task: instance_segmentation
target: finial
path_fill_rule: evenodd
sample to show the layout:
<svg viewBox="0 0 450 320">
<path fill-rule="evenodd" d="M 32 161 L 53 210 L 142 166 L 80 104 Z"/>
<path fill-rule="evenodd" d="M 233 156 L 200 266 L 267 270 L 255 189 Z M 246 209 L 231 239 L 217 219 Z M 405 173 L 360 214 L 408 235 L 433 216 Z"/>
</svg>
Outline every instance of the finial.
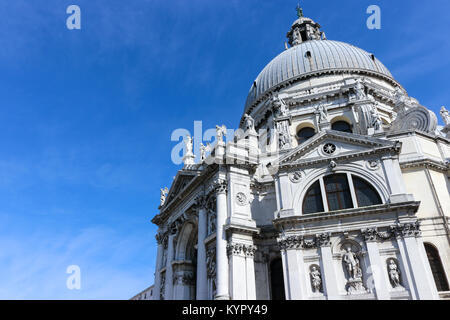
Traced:
<svg viewBox="0 0 450 320">
<path fill-rule="evenodd" d="M 299 2 L 296 9 L 298 18 L 300 18 L 304 16 L 303 13 L 303 9 L 301 8 Z"/>
</svg>

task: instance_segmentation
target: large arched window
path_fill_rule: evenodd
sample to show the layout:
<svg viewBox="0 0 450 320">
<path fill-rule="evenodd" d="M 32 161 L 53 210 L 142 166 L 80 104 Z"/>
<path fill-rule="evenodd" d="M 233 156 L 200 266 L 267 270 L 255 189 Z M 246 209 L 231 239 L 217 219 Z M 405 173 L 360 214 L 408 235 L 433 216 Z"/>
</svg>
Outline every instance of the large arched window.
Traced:
<svg viewBox="0 0 450 320">
<path fill-rule="evenodd" d="M 326 176 L 318 180 L 309 188 L 304 197 L 302 206 L 303 214 L 308 214 L 329 211 L 333 211 L 352 208 L 372 206 L 382 204 L 381 198 L 377 191 L 368 183 L 364 180 L 351 174 L 340 173 Z M 326 199 L 323 199 L 321 189 L 325 190 Z"/>
<path fill-rule="evenodd" d="M 310 127 L 306 127 L 304 128 L 299 130 L 297 134 L 298 145 L 306 141 L 315 135 L 315 129 Z"/>
<path fill-rule="evenodd" d="M 434 280 L 438 291 L 449 291 L 449 287 L 443 266 L 438 251 L 434 246 L 427 243 L 424 243 L 425 248 L 430 265 Z"/>
<path fill-rule="evenodd" d="M 344 132 L 352 133 L 352 129 L 350 124 L 345 121 L 340 120 L 333 123 L 331 127 L 333 131 L 334 130 Z"/>
</svg>

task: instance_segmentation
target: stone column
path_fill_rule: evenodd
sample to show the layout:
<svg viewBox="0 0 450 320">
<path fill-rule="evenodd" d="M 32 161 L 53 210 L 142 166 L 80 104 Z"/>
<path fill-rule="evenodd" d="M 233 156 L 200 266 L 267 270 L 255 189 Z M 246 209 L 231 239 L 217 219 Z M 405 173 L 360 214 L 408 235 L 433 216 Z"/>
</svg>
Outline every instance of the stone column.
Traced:
<svg viewBox="0 0 450 320">
<path fill-rule="evenodd" d="M 366 242 L 366 244 L 370 266 L 370 270 L 371 270 L 376 293 L 377 299 L 382 300 L 389 300 L 390 298 L 388 283 L 386 282 L 386 278 L 384 274 L 386 271 L 385 267 L 386 263 L 382 261 L 379 252 L 377 241 L 377 230 L 373 228 L 371 229 L 365 229 L 361 230 Z"/>
<path fill-rule="evenodd" d="M 436 287 L 432 281 L 430 284 L 427 274 L 431 270 L 427 268 L 428 260 L 424 261 L 416 237 L 420 237 L 420 230 L 418 222 L 414 223 L 408 223 L 397 226 L 397 231 L 403 236 L 397 239 L 403 242 L 406 253 L 408 263 L 411 271 L 417 298 L 421 300 L 428 300 L 439 299 Z"/>
<path fill-rule="evenodd" d="M 216 193 L 217 223 L 216 228 L 216 268 L 217 272 L 216 277 L 216 293 L 215 300 L 229 300 L 229 270 L 227 252 L 227 242 L 226 233 L 223 226 L 226 224 L 227 216 L 227 200 L 226 196 L 227 190 L 227 185 L 226 181 L 220 181 L 215 185 Z"/>
<path fill-rule="evenodd" d="M 285 295 L 287 300 L 303 300 L 307 299 L 306 286 L 307 286 L 303 256 L 303 251 L 299 250 L 302 241 L 299 236 L 288 236 L 290 237 L 283 238 L 279 240 L 279 246 L 281 247 L 281 251 L 285 288 Z"/>
<path fill-rule="evenodd" d="M 174 259 L 174 240 L 176 233 L 177 228 L 173 228 L 169 231 L 168 244 L 167 262 L 166 266 L 165 285 L 165 290 L 164 297 L 165 295 L 165 300 L 172 300 L 173 298 L 173 268 L 172 263 Z"/>
<path fill-rule="evenodd" d="M 157 257 L 155 269 L 155 273 L 154 290 L 153 300 L 160 300 L 160 293 L 161 279 L 161 275 L 160 271 L 162 266 L 162 261 L 164 248 L 163 243 L 163 237 L 164 236 L 159 233 L 156 235 L 156 239 L 158 244 L 157 253 Z"/>
<path fill-rule="evenodd" d="M 205 245 L 204 241 L 207 235 L 207 213 L 205 207 L 205 198 L 201 196 L 198 200 L 198 232 L 197 255 L 197 270 L 196 293 L 196 300 L 206 300 L 208 292 L 207 281 L 206 251 Z"/>
<path fill-rule="evenodd" d="M 321 262 L 321 270 L 323 278 L 323 285 L 324 293 L 327 297 L 328 300 L 339 300 L 339 292 L 336 273 L 333 261 L 331 246 L 330 235 L 328 234 L 321 234 L 316 236 L 316 245 L 320 248 Z"/>
<path fill-rule="evenodd" d="M 227 246 L 230 264 L 231 284 L 231 296 L 233 300 L 256 300 L 256 286 L 255 281 L 254 260 L 253 260 L 256 247 L 250 244 L 236 243 L 229 243 Z"/>
</svg>

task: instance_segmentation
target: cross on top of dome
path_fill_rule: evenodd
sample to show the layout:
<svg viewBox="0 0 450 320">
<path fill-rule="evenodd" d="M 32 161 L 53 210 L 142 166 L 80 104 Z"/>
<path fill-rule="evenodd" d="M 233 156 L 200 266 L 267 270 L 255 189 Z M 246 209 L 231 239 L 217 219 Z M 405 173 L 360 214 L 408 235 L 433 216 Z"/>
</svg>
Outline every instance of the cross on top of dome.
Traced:
<svg viewBox="0 0 450 320">
<path fill-rule="evenodd" d="M 304 17 L 303 13 L 303 9 L 298 5 L 296 9 L 298 18 L 293 24 L 290 31 L 286 34 L 289 41 L 290 46 L 295 46 L 307 41 L 314 40 L 326 40 L 324 32 L 320 31 L 321 26 L 310 18 Z"/>
</svg>

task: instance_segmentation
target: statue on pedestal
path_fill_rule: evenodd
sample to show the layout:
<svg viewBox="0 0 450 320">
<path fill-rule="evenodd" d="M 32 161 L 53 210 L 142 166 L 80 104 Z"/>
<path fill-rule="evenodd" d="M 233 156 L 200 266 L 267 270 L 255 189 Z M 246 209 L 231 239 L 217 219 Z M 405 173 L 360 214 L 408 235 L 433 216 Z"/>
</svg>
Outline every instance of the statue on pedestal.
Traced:
<svg viewBox="0 0 450 320">
<path fill-rule="evenodd" d="M 317 266 L 313 265 L 311 268 L 310 275 L 312 287 L 314 293 L 318 293 L 321 292 L 321 288 L 322 284 L 321 274 Z"/>
<path fill-rule="evenodd" d="M 443 106 L 442 105 L 440 112 L 440 114 L 442 118 L 445 125 L 445 126 L 450 125 L 450 118 L 449 111 Z"/>
</svg>

